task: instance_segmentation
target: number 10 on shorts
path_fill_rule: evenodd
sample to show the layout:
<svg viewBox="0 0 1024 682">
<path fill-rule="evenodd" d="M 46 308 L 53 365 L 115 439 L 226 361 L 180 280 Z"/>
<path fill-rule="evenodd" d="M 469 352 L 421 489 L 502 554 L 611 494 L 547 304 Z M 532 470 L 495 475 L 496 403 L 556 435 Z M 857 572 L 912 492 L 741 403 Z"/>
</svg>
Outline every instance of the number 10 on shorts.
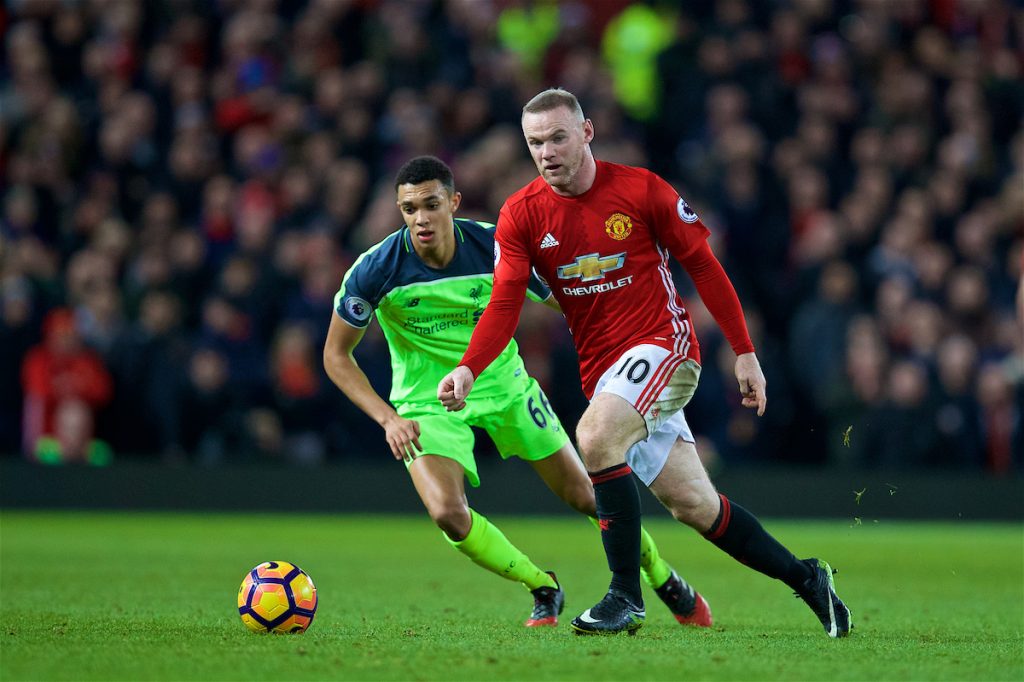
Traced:
<svg viewBox="0 0 1024 682">
<path fill-rule="evenodd" d="M 692 368 L 683 372 L 678 371 L 686 360 L 685 356 L 653 344 L 641 344 L 628 350 L 612 365 L 606 370 L 597 383 L 595 395 L 605 391 L 626 399 L 648 422 L 649 430 L 686 404 L 692 396 L 699 373 L 699 366 L 691 361 Z M 662 412 L 667 413 L 663 419 Z"/>
</svg>

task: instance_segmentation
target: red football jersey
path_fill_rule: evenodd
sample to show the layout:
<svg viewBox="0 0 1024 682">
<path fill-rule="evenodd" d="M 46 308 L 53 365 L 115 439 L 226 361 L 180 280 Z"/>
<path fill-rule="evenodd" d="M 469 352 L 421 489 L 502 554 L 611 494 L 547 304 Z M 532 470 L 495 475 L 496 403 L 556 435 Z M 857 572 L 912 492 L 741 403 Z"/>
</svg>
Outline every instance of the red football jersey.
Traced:
<svg viewBox="0 0 1024 682">
<path fill-rule="evenodd" d="M 540 176 L 509 198 L 500 213 L 496 233 L 495 282 L 527 282 L 532 264 L 538 275 L 546 281 L 562 308 L 576 343 L 584 392 L 590 397 L 601 374 L 629 347 L 650 342 L 700 362 L 699 347 L 688 314 L 671 278 L 669 256 L 681 261 L 705 242 L 709 232 L 694 212 L 667 182 L 648 170 L 598 161 L 595 182 L 587 192 L 573 197 L 558 196 Z"/>
</svg>

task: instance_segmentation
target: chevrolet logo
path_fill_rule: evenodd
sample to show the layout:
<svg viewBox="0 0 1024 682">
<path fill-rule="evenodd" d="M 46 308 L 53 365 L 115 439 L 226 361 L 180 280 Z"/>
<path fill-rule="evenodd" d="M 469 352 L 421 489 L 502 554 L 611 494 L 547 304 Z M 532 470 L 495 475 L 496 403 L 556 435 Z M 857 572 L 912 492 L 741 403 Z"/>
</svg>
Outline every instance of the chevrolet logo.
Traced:
<svg viewBox="0 0 1024 682">
<path fill-rule="evenodd" d="M 586 282 L 603 279 L 606 273 L 623 267 L 626 253 L 624 252 L 609 256 L 601 256 L 596 253 L 581 256 L 577 256 L 574 263 L 557 267 L 557 276 L 562 279 L 571 279 L 579 277 L 582 282 Z"/>
</svg>

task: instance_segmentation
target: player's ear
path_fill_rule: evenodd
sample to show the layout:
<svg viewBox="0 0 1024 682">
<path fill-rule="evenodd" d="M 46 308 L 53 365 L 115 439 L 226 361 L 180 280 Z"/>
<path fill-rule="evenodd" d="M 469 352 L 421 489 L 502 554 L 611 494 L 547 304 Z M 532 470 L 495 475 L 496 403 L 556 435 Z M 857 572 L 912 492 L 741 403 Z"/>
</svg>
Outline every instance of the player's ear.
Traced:
<svg viewBox="0 0 1024 682">
<path fill-rule="evenodd" d="M 592 122 L 589 118 L 584 120 L 583 125 L 583 129 L 584 141 L 587 145 L 593 140 L 595 133 L 594 127 Z"/>
<path fill-rule="evenodd" d="M 462 196 L 461 193 L 456 191 L 451 197 L 451 212 L 455 213 L 460 205 Z"/>
</svg>

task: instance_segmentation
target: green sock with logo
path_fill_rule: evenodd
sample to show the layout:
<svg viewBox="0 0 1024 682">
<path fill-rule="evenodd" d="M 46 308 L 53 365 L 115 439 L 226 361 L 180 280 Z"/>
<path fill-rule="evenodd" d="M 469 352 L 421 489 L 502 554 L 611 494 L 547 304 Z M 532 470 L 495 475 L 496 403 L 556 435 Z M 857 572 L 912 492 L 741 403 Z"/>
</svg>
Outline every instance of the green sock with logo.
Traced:
<svg viewBox="0 0 1024 682">
<path fill-rule="evenodd" d="M 480 566 L 504 578 L 522 583 L 531 591 L 543 586 L 555 587 L 555 581 L 546 573 L 535 565 L 523 552 L 513 545 L 497 527 L 492 524 L 482 515 L 470 508 L 471 526 L 469 534 L 461 541 L 455 542 L 442 532 L 443 537 L 456 549 Z"/>
</svg>

